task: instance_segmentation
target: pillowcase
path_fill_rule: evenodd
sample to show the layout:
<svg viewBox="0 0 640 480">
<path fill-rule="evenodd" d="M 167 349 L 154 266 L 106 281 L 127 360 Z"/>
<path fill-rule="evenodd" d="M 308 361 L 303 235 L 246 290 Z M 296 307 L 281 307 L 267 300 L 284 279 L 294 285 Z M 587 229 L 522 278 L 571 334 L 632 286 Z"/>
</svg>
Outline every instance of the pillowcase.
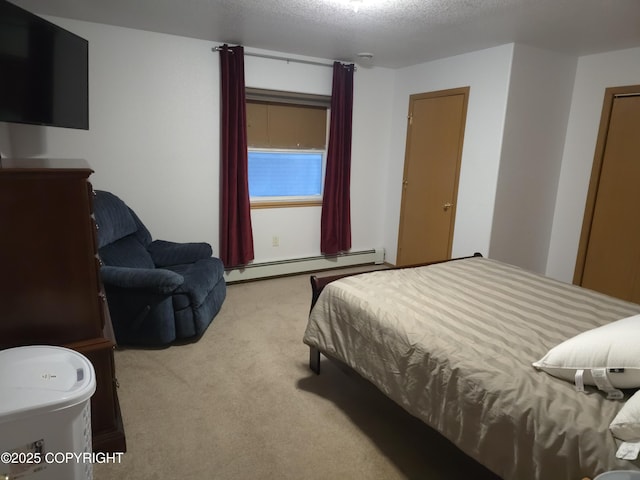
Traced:
<svg viewBox="0 0 640 480">
<path fill-rule="evenodd" d="M 609 426 L 610 430 L 615 437 L 624 441 L 640 441 L 640 391 L 639 391 L 629 398 L 613 420 Z"/>
<path fill-rule="evenodd" d="M 611 385 L 616 388 L 635 388 L 640 387 L 640 314 L 618 320 L 600 327 L 581 333 L 551 349 L 541 360 L 533 363 L 534 367 L 559 378 L 574 382 L 577 370 L 584 370 L 583 381 L 585 385 L 596 385 L 591 369 L 606 369 L 606 375 Z"/>
</svg>

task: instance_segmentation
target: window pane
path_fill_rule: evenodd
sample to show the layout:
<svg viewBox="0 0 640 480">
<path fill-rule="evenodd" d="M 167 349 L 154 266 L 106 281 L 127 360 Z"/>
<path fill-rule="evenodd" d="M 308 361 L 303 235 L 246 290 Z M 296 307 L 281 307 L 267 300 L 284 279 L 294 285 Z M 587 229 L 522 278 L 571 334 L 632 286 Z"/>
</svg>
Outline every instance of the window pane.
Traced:
<svg viewBox="0 0 640 480">
<path fill-rule="evenodd" d="M 322 152 L 280 152 L 248 151 L 249 189 L 250 197 L 301 196 L 321 196 L 322 178 L 322 162 L 323 156 Z"/>
</svg>

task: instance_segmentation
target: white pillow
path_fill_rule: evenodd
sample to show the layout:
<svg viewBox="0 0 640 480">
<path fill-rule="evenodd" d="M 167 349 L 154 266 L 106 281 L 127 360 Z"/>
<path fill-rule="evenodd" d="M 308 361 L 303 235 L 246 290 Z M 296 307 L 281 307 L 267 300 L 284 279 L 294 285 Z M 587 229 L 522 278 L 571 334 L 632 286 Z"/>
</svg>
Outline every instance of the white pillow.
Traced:
<svg viewBox="0 0 640 480">
<path fill-rule="evenodd" d="M 640 441 L 640 390 L 630 397 L 611 423 L 609 427 L 613 435 L 617 438 L 624 441 Z"/>
<path fill-rule="evenodd" d="M 584 370 L 583 380 L 585 385 L 596 385 L 590 369 L 607 368 L 607 376 L 612 386 L 616 388 L 635 388 L 640 387 L 640 314 L 619 320 L 597 328 L 581 333 L 551 349 L 541 360 L 534 362 L 533 366 L 559 378 L 574 382 L 576 370 Z"/>
</svg>

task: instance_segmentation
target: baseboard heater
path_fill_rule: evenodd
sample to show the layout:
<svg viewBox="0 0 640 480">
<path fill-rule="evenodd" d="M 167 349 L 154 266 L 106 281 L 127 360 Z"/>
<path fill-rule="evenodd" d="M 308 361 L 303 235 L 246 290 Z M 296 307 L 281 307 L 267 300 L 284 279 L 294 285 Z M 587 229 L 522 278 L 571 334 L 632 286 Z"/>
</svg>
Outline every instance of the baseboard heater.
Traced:
<svg viewBox="0 0 640 480">
<path fill-rule="evenodd" d="M 353 266 L 384 263 L 384 248 L 376 248 L 376 249 L 357 251 L 344 253 L 333 256 L 326 256 L 322 255 L 310 257 L 260 262 L 249 264 L 239 269 L 230 269 L 225 271 L 225 279 L 227 283 L 266 278 L 332 269 Z"/>
</svg>

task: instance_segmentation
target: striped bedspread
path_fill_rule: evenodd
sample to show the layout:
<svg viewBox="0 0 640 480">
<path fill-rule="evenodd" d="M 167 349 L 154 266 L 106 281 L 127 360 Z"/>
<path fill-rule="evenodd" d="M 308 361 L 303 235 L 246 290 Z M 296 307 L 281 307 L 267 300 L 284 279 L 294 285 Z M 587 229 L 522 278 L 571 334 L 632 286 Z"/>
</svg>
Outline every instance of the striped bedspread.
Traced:
<svg viewBox="0 0 640 480">
<path fill-rule="evenodd" d="M 505 479 L 521 480 L 578 479 L 613 469 L 640 469 L 640 463 L 615 459 L 617 444 L 608 429 L 609 424 L 624 403 L 607 399 L 593 388 L 586 393 L 578 393 L 572 384 L 555 378 L 532 367 L 550 348 L 581 332 L 640 312 L 640 305 L 622 301 L 585 289 L 553 280 L 503 263 L 484 258 L 471 258 L 423 267 L 380 271 L 343 278 L 326 286 L 311 313 L 303 342 L 349 365 L 405 409 L 450 439 L 462 450 Z"/>
</svg>

